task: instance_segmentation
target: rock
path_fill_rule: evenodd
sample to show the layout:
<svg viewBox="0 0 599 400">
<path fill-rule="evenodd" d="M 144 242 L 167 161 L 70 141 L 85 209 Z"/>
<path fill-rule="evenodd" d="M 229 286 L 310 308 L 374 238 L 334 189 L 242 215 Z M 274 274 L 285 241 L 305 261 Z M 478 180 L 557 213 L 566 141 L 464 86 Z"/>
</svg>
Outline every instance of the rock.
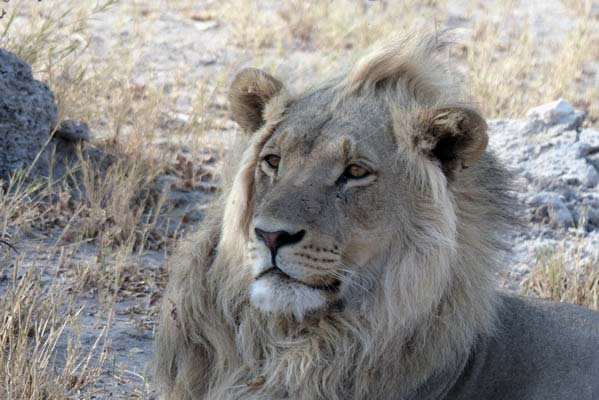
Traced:
<svg viewBox="0 0 599 400">
<path fill-rule="evenodd" d="M 588 188 L 592 188 L 596 187 L 599 183 L 599 174 L 595 168 L 595 167 L 589 164 L 588 163 L 584 172 L 583 184 Z"/>
<path fill-rule="evenodd" d="M 599 152 L 599 147 L 597 147 L 593 146 L 586 142 L 578 142 L 574 145 L 575 147 L 575 154 L 576 158 L 585 158 L 590 155 L 596 152 Z"/>
<path fill-rule="evenodd" d="M 33 78 L 31 67 L 25 62 L 13 53 L 0 49 L 0 179 L 6 180 L 16 169 L 29 167 L 40 153 L 39 165 L 45 163 L 44 147 L 57 122 L 58 113 L 53 93 L 47 85 Z"/>
<path fill-rule="evenodd" d="M 552 228 L 567 229 L 575 226 L 574 219 L 570 211 L 557 193 L 549 192 L 541 192 L 532 197 L 529 202 L 531 206 L 536 207 L 533 220 L 539 221 L 543 221 L 549 224 Z"/>
<path fill-rule="evenodd" d="M 564 100 L 560 98 L 556 101 L 535 107 L 531 109 L 527 112 L 527 117 L 531 119 L 538 119 L 548 125 L 555 125 L 565 118 L 567 118 L 575 114 L 575 110 Z"/>
<path fill-rule="evenodd" d="M 536 223 L 534 237 L 541 238 L 547 234 L 546 227 L 559 228 L 562 232 L 576 226 L 580 219 L 584 217 L 587 203 L 599 202 L 599 194 L 596 189 L 599 185 L 599 131 L 593 129 L 573 130 L 578 128 L 581 121 L 582 113 L 575 110 L 564 101 L 560 100 L 543 106 L 533 108 L 528 114 L 530 118 L 525 120 L 501 120 L 489 121 L 490 148 L 495 151 L 519 178 L 526 181 L 520 187 L 519 197 L 529 205 L 528 214 L 532 216 L 532 221 Z M 585 223 L 585 230 L 599 233 L 599 226 Z"/>
<path fill-rule="evenodd" d="M 516 181 L 514 195 L 524 207 L 525 215 L 529 216 L 529 221 L 520 232 L 509 237 L 513 252 L 507 262 L 514 266 L 521 265 L 534 266 L 538 261 L 539 254 L 556 252 L 563 255 L 565 262 L 579 265 L 588 262 L 596 263 L 599 253 L 599 130 L 595 128 L 581 128 L 583 113 L 575 110 L 562 99 L 555 102 L 531 109 L 526 119 L 494 120 L 488 121 L 489 133 L 489 147 L 515 175 Z M 519 282 L 523 278 L 512 268 L 510 278 Z"/>
<path fill-rule="evenodd" d="M 212 20 L 208 21 L 198 21 L 193 23 L 193 25 L 197 30 L 201 32 L 202 31 L 210 30 L 218 27 L 219 25 L 218 21 L 216 20 Z"/>
<path fill-rule="evenodd" d="M 102 151 L 89 146 L 80 145 L 89 140 L 90 132 L 86 122 L 74 120 L 65 120 L 56 128 L 58 113 L 53 93 L 46 84 L 33 79 L 31 67 L 13 53 L 0 49 L 0 122 L 0 179 L 7 180 L 10 175 L 19 168 L 27 168 L 37 159 L 27 179 L 40 175 L 46 177 L 60 178 L 66 175 L 73 164 L 79 161 L 80 153 L 89 159 L 98 160 L 98 167 L 106 165 Z"/>
<path fill-rule="evenodd" d="M 586 221 L 590 224 L 594 226 L 599 227 L 599 209 L 595 208 L 591 208 L 587 210 L 586 219 Z"/>
<path fill-rule="evenodd" d="M 81 121 L 68 119 L 61 122 L 61 123 L 55 134 L 55 137 L 58 137 L 67 141 L 77 142 L 84 141 L 88 141 L 90 136 L 89 128 L 87 124 Z"/>
<path fill-rule="evenodd" d="M 552 133 L 560 133 L 569 130 L 576 130 L 580 128 L 584 119 L 584 113 L 576 110 L 568 103 L 563 99 L 556 100 L 556 101 L 532 108 L 527 112 L 527 116 L 533 126 L 536 125 L 546 128 L 551 128 Z"/>
</svg>

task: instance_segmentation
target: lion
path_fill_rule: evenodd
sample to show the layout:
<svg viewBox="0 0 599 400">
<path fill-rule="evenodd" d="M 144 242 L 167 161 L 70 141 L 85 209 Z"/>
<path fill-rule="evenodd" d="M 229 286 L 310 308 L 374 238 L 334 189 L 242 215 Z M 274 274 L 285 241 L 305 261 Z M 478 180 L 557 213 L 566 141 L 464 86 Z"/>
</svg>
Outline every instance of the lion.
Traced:
<svg viewBox="0 0 599 400">
<path fill-rule="evenodd" d="M 154 358 L 155 382 L 162 399 L 381 399 L 599 399 L 599 313 L 574 306 L 514 296 L 499 291 L 496 279 L 506 249 L 505 234 L 520 223 L 511 189 L 511 175 L 489 151 L 486 120 L 464 94 L 461 83 L 442 56 L 448 42 L 433 34 L 385 41 L 355 62 L 346 72 L 296 95 L 280 81 L 262 70 L 244 69 L 234 78 L 228 95 L 233 118 L 245 132 L 237 150 L 230 151 L 224 189 L 198 232 L 192 235 L 178 251 L 163 304 Z"/>
</svg>

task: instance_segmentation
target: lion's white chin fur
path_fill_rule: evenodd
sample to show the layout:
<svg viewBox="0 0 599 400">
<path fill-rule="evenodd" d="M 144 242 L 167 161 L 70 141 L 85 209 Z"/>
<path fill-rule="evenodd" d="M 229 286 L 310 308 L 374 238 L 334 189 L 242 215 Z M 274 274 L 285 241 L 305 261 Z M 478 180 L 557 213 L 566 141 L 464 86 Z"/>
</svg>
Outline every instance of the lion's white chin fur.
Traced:
<svg viewBox="0 0 599 400">
<path fill-rule="evenodd" d="M 272 277 L 264 277 L 252 283 L 250 290 L 250 300 L 252 305 L 258 309 L 266 313 L 285 315 L 291 315 L 296 319 L 300 321 L 307 315 L 321 310 L 325 308 L 327 304 L 327 300 L 320 290 L 309 287 L 300 283 L 284 283 L 280 282 L 278 277 L 274 276 Z"/>
</svg>

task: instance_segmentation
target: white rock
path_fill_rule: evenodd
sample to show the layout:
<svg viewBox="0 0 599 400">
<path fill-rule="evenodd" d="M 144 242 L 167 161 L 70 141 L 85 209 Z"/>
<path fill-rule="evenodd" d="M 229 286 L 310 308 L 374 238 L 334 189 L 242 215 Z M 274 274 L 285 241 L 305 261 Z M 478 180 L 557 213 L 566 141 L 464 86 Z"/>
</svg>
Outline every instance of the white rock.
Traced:
<svg viewBox="0 0 599 400">
<path fill-rule="evenodd" d="M 559 123 L 562 119 L 575 114 L 576 110 L 568 103 L 561 98 L 553 102 L 544 104 L 530 109 L 526 114 L 528 118 L 540 120 L 549 125 L 553 125 Z"/>
<path fill-rule="evenodd" d="M 556 101 L 532 108 L 528 111 L 526 115 L 533 123 L 537 121 L 542 123 L 544 128 L 560 126 L 562 128 L 553 133 L 560 133 L 560 131 L 567 130 L 578 129 L 581 125 L 584 118 L 584 113 L 577 111 L 567 102 L 561 98 Z"/>
</svg>

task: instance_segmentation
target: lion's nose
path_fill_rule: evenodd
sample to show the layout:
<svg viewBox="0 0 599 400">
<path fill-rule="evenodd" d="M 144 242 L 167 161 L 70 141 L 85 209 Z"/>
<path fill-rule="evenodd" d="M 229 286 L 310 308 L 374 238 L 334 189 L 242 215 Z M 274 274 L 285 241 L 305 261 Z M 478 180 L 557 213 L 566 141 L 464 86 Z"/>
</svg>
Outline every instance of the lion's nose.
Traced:
<svg viewBox="0 0 599 400">
<path fill-rule="evenodd" d="M 279 230 L 281 231 L 269 232 L 255 227 L 255 232 L 257 237 L 262 241 L 263 241 L 273 254 L 281 247 L 287 245 L 291 245 L 297 243 L 301 241 L 305 234 L 305 230 L 302 230 L 294 234 L 285 231 Z"/>
</svg>

